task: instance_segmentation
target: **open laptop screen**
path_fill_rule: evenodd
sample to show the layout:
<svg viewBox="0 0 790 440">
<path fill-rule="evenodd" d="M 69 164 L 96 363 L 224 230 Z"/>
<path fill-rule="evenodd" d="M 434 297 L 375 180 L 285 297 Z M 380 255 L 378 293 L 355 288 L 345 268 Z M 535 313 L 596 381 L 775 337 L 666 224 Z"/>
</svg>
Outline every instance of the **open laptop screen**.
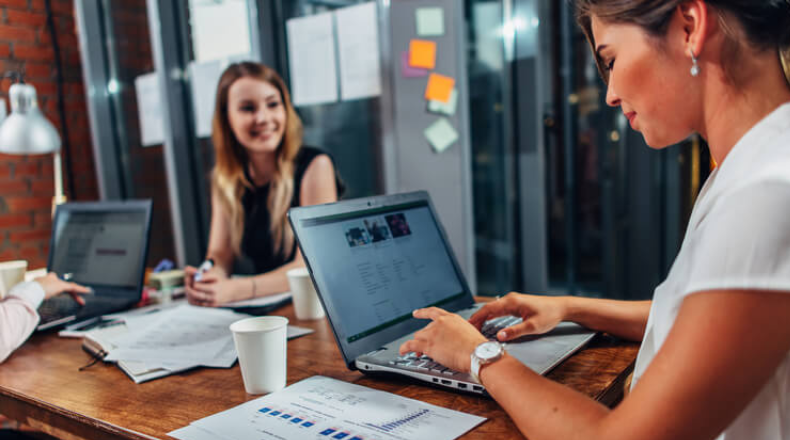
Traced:
<svg viewBox="0 0 790 440">
<path fill-rule="evenodd" d="M 303 210 L 296 228 L 300 244 L 330 318 L 338 340 L 345 349 L 344 355 L 364 353 L 370 344 L 387 343 L 426 323 L 412 320 L 412 310 L 430 306 L 442 307 L 466 296 L 471 303 L 471 297 L 454 262 L 428 202 L 424 200 L 389 206 L 377 207 L 323 216 L 303 214 L 311 208 L 294 208 Z M 374 337 L 391 332 L 385 331 L 411 320 L 411 329 L 401 327 L 393 339 L 373 342 Z"/>
<path fill-rule="evenodd" d="M 147 219 L 147 211 L 124 211 L 76 210 L 58 212 L 53 229 L 52 252 L 49 269 L 61 275 L 72 274 L 72 280 L 78 283 L 91 286 L 108 286 L 135 289 L 140 281 L 140 276 L 144 262 L 142 256 L 145 251 Z"/>
</svg>

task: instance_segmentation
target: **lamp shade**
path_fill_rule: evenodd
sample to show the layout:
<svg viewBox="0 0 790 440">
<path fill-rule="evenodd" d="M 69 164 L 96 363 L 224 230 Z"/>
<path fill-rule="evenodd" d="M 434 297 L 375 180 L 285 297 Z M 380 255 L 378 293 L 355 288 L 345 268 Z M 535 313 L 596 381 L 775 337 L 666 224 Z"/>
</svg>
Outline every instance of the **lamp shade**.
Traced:
<svg viewBox="0 0 790 440">
<path fill-rule="evenodd" d="M 10 87 L 9 94 L 11 105 L 11 114 L 0 124 L 0 153 L 13 154 L 43 154 L 59 151 L 61 146 L 61 140 L 55 128 L 43 115 L 38 107 L 35 88 L 28 84 L 14 84 Z"/>
</svg>

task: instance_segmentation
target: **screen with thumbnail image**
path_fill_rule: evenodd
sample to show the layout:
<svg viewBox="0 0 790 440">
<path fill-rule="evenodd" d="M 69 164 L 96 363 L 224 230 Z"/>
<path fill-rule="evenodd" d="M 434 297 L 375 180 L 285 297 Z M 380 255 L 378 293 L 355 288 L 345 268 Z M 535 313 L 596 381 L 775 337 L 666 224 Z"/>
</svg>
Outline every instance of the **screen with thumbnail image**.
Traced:
<svg viewBox="0 0 790 440">
<path fill-rule="evenodd" d="M 74 281 L 82 284 L 124 287 L 136 287 L 141 275 L 142 254 L 145 243 L 146 212 L 72 212 L 68 211 L 59 214 L 56 219 L 54 247 L 50 270 L 61 275 L 71 273 Z"/>
<path fill-rule="evenodd" d="M 302 234 L 303 240 L 312 244 L 311 266 L 324 295 L 329 297 L 339 318 L 336 322 L 346 342 L 353 342 L 410 318 L 413 310 L 442 303 L 456 298 L 465 292 L 432 213 L 425 204 L 414 207 L 387 212 L 375 210 L 359 213 L 353 216 L 335 216 L 326 220 L 312 219 L 309 224 L 303 223 Z"/>
</svg>

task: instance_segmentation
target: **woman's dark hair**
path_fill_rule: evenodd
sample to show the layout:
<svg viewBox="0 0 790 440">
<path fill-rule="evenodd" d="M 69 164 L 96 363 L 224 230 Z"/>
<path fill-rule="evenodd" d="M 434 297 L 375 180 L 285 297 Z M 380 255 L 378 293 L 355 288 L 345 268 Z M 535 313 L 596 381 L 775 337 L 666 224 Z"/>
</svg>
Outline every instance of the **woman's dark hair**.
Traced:
<svg viewBox="0 0 790 440">
<path fill-rule="evenodd" d="M 786 77 L 790 83 L 790 12 L 790 0 L 706 0 L 707 4 L 719 12 L 719 18 L 730 42 L 725 48 L 725 67 L 733 66 L 739 55 L 738 46 L 728 20 L 736 19 L 751 44 L 759 51 L 773 51 L 780 53 L 784 64 Z M 640 27 L 653 37 L 663 37 L 666 33 L 673 15 L 678 6 L 689 0 L 575 0 L 578 21 L 594 49 L 595 44 L 592 32 L 592 17 L 594 16 L 605 22 L 634 24 Z M 608 79 L 598 60 L 597 60 L 604 79 Z"/>
</svg>

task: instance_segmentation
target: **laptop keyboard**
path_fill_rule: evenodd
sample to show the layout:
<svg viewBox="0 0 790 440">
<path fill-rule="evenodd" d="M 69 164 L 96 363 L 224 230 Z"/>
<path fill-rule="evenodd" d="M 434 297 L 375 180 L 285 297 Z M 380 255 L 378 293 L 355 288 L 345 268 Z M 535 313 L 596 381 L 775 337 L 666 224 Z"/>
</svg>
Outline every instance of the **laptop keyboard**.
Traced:
<svg viewBox="0 0 790 440">
<path fill-rule="evenodd" d="M 437 372 L 449 376 L 455 376 L 457 372 L 435 362 L 428 355 L 417 356 L 415 352 L 411 352 L 400 356 L 390 361 L 389 364 L 395 366 L 408 369 Z M 487 321 L 481 329 L 481 333 L 490 340 L 494 340 L 498 332 L 503 329 L 522 322 L 522 318 L 514 316 L 504 316 Z"/>
<path fill-rule="evenodd" d="M 86 303 L 83 307 L 75 301 L 70 295 L 62 294 L 43 301 L 38 310 L 41 324 L 45 324 L 65 317 L 78 314 L 83 316 L 94 315 L 99 315 L 107 312 L 113 308 L 112 305 L 117 305 L 117 299 L 94 296 L 84 297 Z"/>
<path fill-rule="evenodd" d="M 38 309 L 38 313 L 40 317 L 40 322 L 45 323 L 68 316 L 77 314 L 83 308 L 70 295 L 59 295 L 44 301 Z"/>
</svg>

